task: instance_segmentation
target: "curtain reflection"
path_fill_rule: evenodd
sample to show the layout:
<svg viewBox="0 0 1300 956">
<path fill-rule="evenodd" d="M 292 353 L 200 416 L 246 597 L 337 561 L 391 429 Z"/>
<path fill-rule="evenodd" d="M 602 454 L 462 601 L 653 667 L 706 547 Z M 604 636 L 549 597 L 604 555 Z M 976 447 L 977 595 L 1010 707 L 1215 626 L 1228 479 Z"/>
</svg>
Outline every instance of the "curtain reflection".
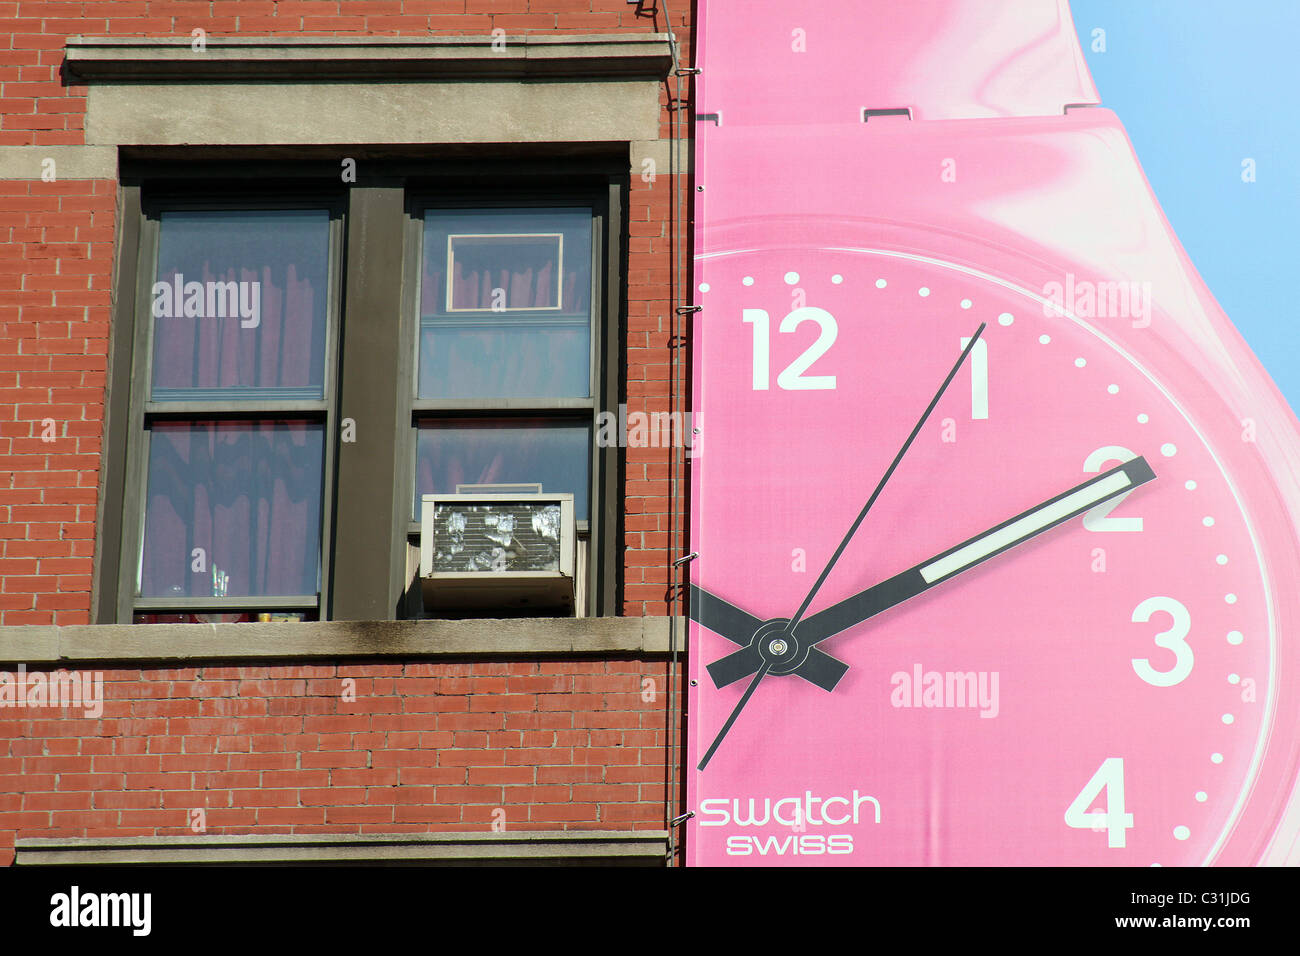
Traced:
<svg viewBox="0 0 1300 956">
<path fill-rule="evenodd" d="M 454 493 L 458 484 L 541 483 L 543 492 L 573 493 L 576 519 L 587 520 L 591 429 L 584 425 L 555 425 L 528 420 L 507 422 L 492 421 L 466 425 L 445 426 L 423 425 L 417 431 L 417 460 L 415 516 L 421 516 L 420 495 L 432 493 Z"/>
<path fill-rule="evenodd" d="M 323 429 L 317 424 L 280 422 L 205 422 L 190 424 L 155 423 L 151 430 L 145 533 L 141 573 L 141 595 L 147 597 L 251 596 L 314 594 L 318 592 L 323 444 Z"/>
<path fill-rule="evenodd" d="M 222 283 L 245 283 L 244 298 L 250 297 L 252 283 L 259 283 L 260 308 L 256 326 L 242 326 L 240 315 L 210 314 L 206 293 L 203 316 L 186 316 L 171 303 L 165 314 L 154 318 L 153 398 L 157 400 L 268 398 L 320 399 L 323 395 L 329 214 L 324 210 L 293 211 L 171 212 L 162 214 L 157 280 L 172 285 L 179 273 L 185 283 Z"/>
<path fill-rule="evenodd" d="M 591 209 L 552 209 L 536 212 L 513 210 L 435 211 L 426 212 L 422 262 L 419 396 L 427 398 L 519 397 L 586 397 L 590 396 L 591 288 Z M 501 235 L 501 239 L 456 239 L 452 282 L 455 311 L 447 311 L 448 236 L 464 233 Z M 560 233 L 563 238 L 563 265 L 557 310 L 555 272 L 560 266 L 559 246 L 554 239 L 520 239 L 506 233 Z M 490 311 L 495 306 L 510 311 Z"/>
</svg>

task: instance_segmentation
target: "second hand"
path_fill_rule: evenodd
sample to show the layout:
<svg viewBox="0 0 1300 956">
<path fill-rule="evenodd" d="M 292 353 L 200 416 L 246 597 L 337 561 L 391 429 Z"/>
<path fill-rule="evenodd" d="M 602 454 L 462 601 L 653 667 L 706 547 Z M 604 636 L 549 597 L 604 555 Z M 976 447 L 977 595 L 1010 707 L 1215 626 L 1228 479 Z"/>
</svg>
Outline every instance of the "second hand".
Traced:
<svg viewBox="0 0 1300 956">
<path fill-rule="evenodd" d="M 834 554 L 822 572 L 786 629 L 787 634 L 793 636 L 794 630 L 815 596 L 922 428 L 986 327 L 986 323 L 981 323 L 973 335 L 878 484 Z M 709 762 L 758 686 L 774 664 L 768 659 L 757 673 L 698 765 L 698 769 L 702 771 Z"/>
<path fill-rule="evenodd" d="M 792 635 L 816 594 L 839 559 L 929 417 L 986 328 L 986 323 L 981 323 L 973 334 L 956 362 L 884 474 L 876 487 L 787 627 L 787 633 Z"/>
</svg>

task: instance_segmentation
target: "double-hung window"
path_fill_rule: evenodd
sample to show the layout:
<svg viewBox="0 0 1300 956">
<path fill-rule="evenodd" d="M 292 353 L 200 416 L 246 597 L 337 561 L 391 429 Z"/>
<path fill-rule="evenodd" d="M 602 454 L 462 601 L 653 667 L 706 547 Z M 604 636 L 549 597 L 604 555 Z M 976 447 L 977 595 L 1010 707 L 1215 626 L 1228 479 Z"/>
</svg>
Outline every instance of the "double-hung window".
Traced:
<svg viewBox="0 0 1300 956">
<path fill-rule="evenodd" d="M 318 618 L 328 575 L 328 521 L 337 340 L 339 214 L 323 203 L 259 203 L 234 201 L 218 205 L 161 201 L 145 213 L 142 248 L 152 254 L 137 306 L 133 395 L 136 415 L 132 434 L 128 509 L 133 551 L 123 565 L 134 586 L 124 590 L 121 617 L 141 622 L 221 621 Z"/>
<path fill-rule="evenodd" d="M 621 388 L 621 198 L 626 188 L 626 158 L 613 153 L 606 158 L 531 160 L 527 176 L 511 161 L 488 178 L 480 161 L 447 161 L 436 178 L 425 161 L 372 160 L 355 186 L 342 186 L 332 163 L 307 176 L 297 161 L 252 160 L 219 183 L 175 159 L 131 162 L 125 182 L 97 587 L 97 621 L 154 623 L 426 617 L 417 580 L 422 495 L 518 488 L 573 495 L 576 539 L 574 615 L 617 613 L 619 449 L 595 447 L 599 415 L 616 410 Z M 526 613 L 505 603 L 483 611 L 490 616 Z M 489 564 L 496 555 L 465 556 Z"/>
<path fill-rule="evenodd" d="M 600 307 L 600 219 L 591 205 L 560 197 L 542 201 L 498 196 L 487 202 L 423 200 L 413 207 L 418 253 L 418 320 L 412 409 L 414 482 L 410 561 L 416 558 L 422 495 L 510 487 L 572 494 L 577 525 L 576 612 L 585 613 L 591 534 L 592 447 L 599 380 L 598 351 L 602 330 L 592 322 Z M 486 568 L 503 559 L 501 548 L 486 540 L 478 553 L 457 554 L 457 566 Z"/>
</svg>

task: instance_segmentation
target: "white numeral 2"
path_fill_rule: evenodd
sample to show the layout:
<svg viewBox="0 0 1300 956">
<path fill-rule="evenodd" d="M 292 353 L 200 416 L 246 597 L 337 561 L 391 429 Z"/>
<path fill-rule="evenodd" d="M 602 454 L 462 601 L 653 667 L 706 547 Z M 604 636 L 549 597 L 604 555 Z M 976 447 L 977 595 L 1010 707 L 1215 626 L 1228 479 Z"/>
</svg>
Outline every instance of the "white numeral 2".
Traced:
<svg viewBox="0 0 1300 956">
<path fill-rule="evenodd" d="M 1157 646 L 1171 650 L 1175 655 L 1174 666 L 1167 671 L 1156 671 L 1147 659 L 1132 659 L 1132 666 L 1139 677 L 1150 684 L 1159 687 L 1169 687 L 1180 683 L 1193 671 L 1194 655 L 1186 640 L 1191 628 L 1190 614 L 1183 604 L 1172 598 L 1157 596 L 1142 601 L 1133 612 L 1132 619 L 1133 623 L 1146 623 L 1154 613 L 1165 612 L 1171 616 L 1173 624 L 1171 628 L 1156 635 L 1154 639 Z"/>
<path fill-rule="evenodd" d="M 820 308 L 805 306 L 789 313 L 782 321 L 778 330 L 782 333 L 791 333 L 804 321 L 815 321 L 820 327 L 820 335 L 809 347 L 778 375 L 777 384 L 783 390 L 832 390 L 836 388 L 836 377 L 832 375 L 803 375 L 813 363 L 827 352 L 836 340 L 838 328 L 835 318 L 828 312 Z M 769 314 L 763 309 L 743 309 L 743 321 L 753 325 L 753 353 L 752 390 L 768 390 L 770 377 L 770 353 Z"/>
<path fill-rule="evenodd" d="M 1143 519 L 1139 517 L 1110 517 L 1110 513 L 1132 492 L 1125 492 L 1089 510 L 1083 517 L 1083 525 L 1086 530 L 1097 532 L 1139 532 L 1143 530 Z M 1121 446 L 1104 446 L 1091 453 L 1084 462 L 1084 471 L 1088 473 L 1100 472 L 1104 466 L 1111 462 L 1123 463 L 1137 457 L 1135 452 Z"/>
<path fill-rule="evenodd" d="M 1108 833 L 1108 845 L 1112 848 L 1124 848 L 1126 836 L 1125 830 L 1134 827 L 1133 814 L 1125 812 L 1123 757 L 1106 758 L 1065 812 L 1064 819 L 1068 826 L 1079 829 L 1092 829 L 1105 828 Z M 1106 792 L 1106 811 L 1089 812 L 1088 808 L 1104 788 Z"/>
</svg>

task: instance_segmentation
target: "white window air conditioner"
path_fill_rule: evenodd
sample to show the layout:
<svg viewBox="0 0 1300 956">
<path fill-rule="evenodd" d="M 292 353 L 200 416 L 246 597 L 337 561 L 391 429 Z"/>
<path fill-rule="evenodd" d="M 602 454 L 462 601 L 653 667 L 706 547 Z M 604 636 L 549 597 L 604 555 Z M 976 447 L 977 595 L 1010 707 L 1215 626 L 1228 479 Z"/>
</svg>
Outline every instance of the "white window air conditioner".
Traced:
<svg viewBox="0 0 1300 956">
<path fill-rule="evenodd" d="M 461 611 L 526 610 L 573 613 L 575 595 L 575 526 L 573 494 L 542 493 L 539 485 L 458 485 L 456 493 L 422 495 L 420 550 L 420 576 L 424 607 L 431 612 Z"/>
</svg>

